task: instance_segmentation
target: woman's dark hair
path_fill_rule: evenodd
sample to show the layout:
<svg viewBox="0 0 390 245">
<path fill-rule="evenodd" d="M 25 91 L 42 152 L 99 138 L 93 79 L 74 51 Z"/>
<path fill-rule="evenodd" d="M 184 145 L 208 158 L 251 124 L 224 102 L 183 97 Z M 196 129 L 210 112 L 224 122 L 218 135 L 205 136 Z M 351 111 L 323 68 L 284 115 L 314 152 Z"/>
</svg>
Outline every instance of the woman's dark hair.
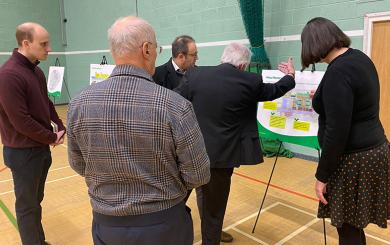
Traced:
<svg viewBox="0 0 390 245">
<path fill-rule="evenodd" d="M 302 71 L 306 68 L 311 64 L 319 62 L 323 59 L 335 48 L 349 47 L 351 43 L 350 39 L 336 24 L 329 20 L 325 18 L 321 17 L 317 17 L 310 20 L 303 29 L 301 36 L 302 49 L 301 53 L 301 57 Z"/>
</svg>

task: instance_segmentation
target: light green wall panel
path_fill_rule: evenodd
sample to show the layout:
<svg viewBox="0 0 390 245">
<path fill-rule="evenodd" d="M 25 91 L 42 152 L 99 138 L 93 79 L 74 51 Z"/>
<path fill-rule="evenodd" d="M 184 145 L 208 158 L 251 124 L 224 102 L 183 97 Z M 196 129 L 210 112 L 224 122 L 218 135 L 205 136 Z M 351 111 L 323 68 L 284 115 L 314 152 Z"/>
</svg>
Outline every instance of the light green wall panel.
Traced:
<svg viewBox="0 0 390 245">
<path fill-rule="evenodd" d="M 66 50 L 62 44 L 62 38 L 60 17 L 60 8 L 58 0 L 2 0 L 0 3 L 0 52 L 10 52 L 17 47 L 15 36 L 16 26 L 25 22 L 37 22 L 46 28 L 50 35 L 51 46 L 53 51 L 62 52 Z M 66 60 L 64 55 L 50 55 L 47 61 L 41 62 L 39 66 L 45 72 L 46 76 L 50 65 L 54 65 L 56 57 L 60 58 L 61 65 L 66 66 Z M 56 99 L 56 103 L 66 103 L 68 99 L 64 95 L 61 97 Z M 0 65 L 6 61 L 9 57 L 9 55 L 0 55 Z"/>
<path fill-rule="evenodd" d="M 107 60 L 109 64 L 113 64 L 113 62 L 110 53 L 103 53 L 99 54 L 94 54 L 72 55 L 67 55 L 67 76 L 69 87 L 70 92 L 72 99 L 76 95 L 83 89 L 89 86 L 89 80 L 90 64 L 98 64 L 101 62 L 103 55 L 106 56 Z"/>
<path fill-rule="evenodd" d="M 135 1 L 123 0 L 110 1 L 100 0 L 65 0 L 65 16 L 67 20 L 66 26 L 67 42 L 66 51 L 80 51 L 103 50 L 108 50 L 107 31 L 114 21 L 120 17 L 131 15 L 135 15 L 136 11 Z M 67 68 L 66 70 L 71 97 L 72 97 L 89 85 L 89 68 L 91 63 L 100 63 L 104 54 L 107 58 L 109 63 L 113 64 L 110 53 L 100 53 L 98 54 L 71 54 L 67 55 Z"/>
<path fill-rule="evenodd" d="M 198 42 L 207 42 L 236 39 L 242 39 L 246 37 L 237 0 L 197 0 L 169 1 L 144 0 L 139 2 L 139 16 L 149 21 L 156 30 L 158 42 L 164 45 L 170 45 L 175 37 L 184 34 L 190 35 Z"/>
<path fill-rule="evenodd" d="M 17 46 L 15 39 L 15 34 L 16 26 L 25 22 L 36 22 L 42 25 L 49 31 L 51 39 L 51 43 L 53 50 L 62 51 L 65 49 L 62 45 L 61 32 L 59 14 L 59 2 L 56 0 L 2 0 L 0 3 L 0 52 L 6 52 L 10 51 Z"/>
<path fill-rule="evenodd" d="M 108 49 L 107 35 L 107 31 L 117 18 L 130 15 L 135 15 L 135 1 L 127 0 L 117 0 L 113 1 L 99 0 L 65 0 L 65 16 L 67 20 L 66 26 L 67 38 L 67 44 L 66 51 L 93 50 Z"/>
</svg>

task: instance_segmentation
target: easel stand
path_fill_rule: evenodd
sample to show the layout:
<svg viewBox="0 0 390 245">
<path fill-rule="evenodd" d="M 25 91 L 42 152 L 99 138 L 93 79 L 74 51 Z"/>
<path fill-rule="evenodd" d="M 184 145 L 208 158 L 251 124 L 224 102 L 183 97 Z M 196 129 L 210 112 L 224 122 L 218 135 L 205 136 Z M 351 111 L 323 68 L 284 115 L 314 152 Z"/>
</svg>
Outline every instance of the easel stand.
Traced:
<svg viewBox="0 0 390 245">
<path fill-rule="evenodd" d="M 259 209 L 254 226 L 252 230 L 252 233 L 256 232 L 255 231 L 256 226 L 262 209 L 264 203 L 268 190 L 273 174 L 278 158 L 282 144 L 282 141 L 277 140 L 279 143 L 278 151 L 277 151 L 273 167 L 269 178 L 265 192 Z"/>
<path fill-rule="evenodd" d="M 70 103 L 71 98 L 67 83 L 65 78 L 64 77 L 63 82 L 65 86 L 66 90 L 69 100 Z M 58 56 L 55 61 L 55 65 L 53 66 L 61 66 L 60 63 Z M 51 96 L 53 97 L 54 106 L 56 103 L 56 98 L 55 96 Z"/>
<path fill-rule="evenodd" d="M 324 239 L 324 243 L 325 245 L 327 244 L 326 233 L 325 218 L 323 218 L 323 229 Z M 321 149 L 317 148 L 318 156 L 318 160 L 319 162 L 321 155 L 320 150 Z M 313 64 L 314 70 L 315 68 Z"/>
<path fill-rule="evenodd" d="M 100 65 L 107 65 L 108 63 L 106 58 L 107 57 L 103 55 L 102 58 L 101 63 L 100 61 Z"/>
<path fill-rule="evenodd" d="M 256 218 L 255 223 L 253 227 L 252 232 L 253 234 L 255 231 L 256 227 L 261 211 L 263 207 L 269 187 L 276 165 L 280 152 L 282 144 L 282 141 L 278 140 L 277 140 L 279 143 L 278 151 L 277 151 L 275 159 L 271 173 L 269 178 L 265 192 L 261 202 L 261 204 Z M 325 218 L 323 218 L 323 224 L 324 240 L 324 244 L 327 245 L 326 235 Z M 320 151 L 321 150 L 317 149 L 318 153 L 319 160 L 320 158 Z"/>
</svg>

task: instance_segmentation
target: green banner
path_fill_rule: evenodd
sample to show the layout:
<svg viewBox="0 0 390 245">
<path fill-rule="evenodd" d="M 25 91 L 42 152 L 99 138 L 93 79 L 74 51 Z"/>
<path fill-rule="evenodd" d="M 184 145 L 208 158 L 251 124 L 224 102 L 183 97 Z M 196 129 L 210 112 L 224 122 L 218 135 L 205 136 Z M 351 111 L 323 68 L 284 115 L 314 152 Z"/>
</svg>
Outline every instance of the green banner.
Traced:
<svg viewBox="0 0 390 245">
<path fill-rule="evenodd" d="M 316 149 L 320 149 L 317 136 L 318 128 L 318 115 L 314 110 L 312 106 L 312 99 L 325 72 L 296 71 L 295 76 L 295 87 L 280 98 L 270 101 L 259 102 L 257 118 L 259 134 L 261 138 L 272 139 Z M 262 76 L 264 83 L 277 83 L 286 75 L 277 70 L 262 70 Z"/>
<path fill-rule="evenodd" d="M 61 92 L 57 91 L 58 92 L 54 92 L 50 93 L 49 91 L 48 96 L 55 97 L 60 97 L 61 96 Z"/>
<path fill-rule="evenodd" d="M 278 134 L 273 132 L 269 130 L 264 127 L 258 122 L 258 130 L 260 138 L 274 139 L 277 140 L 284 142 L 291 143 L 308 147 L 316 149 L 320 149 L 320 147 L 318 143 L 318 140 L 316 136 L 290 136 Z"/>
</svg>

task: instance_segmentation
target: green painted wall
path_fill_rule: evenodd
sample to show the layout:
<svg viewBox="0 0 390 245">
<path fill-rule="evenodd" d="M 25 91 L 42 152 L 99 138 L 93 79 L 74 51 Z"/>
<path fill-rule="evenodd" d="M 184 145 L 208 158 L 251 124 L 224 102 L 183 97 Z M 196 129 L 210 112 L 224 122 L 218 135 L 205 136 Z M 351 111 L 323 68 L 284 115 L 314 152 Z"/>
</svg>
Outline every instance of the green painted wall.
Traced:
<svg viewBox="0 0 390 245">
<path fill-rule="evenodd" d="M 264 0 L 265 10 L 265 28 L 264 33 L 266 37 L 274 36 L 299 35 L 307 21 L 314 17 L 320 16 L 333 20 L 343 31 L 364 30 L 364 15 L 368 13 L 383 12 L 390 11 L 390 0 L 298 0 Z M 293 56 L 297 68 L 300 68 L 300 41 L 285 42 L 267 43 L 265 46 L 271 62 L 272 67 L 276 67 L 277 63 L 285 59 L 289 56 Z M 352 37 L 352 47 L 363 50 L 363 37 Z M 323 70 L 327 67 L 324 65 L 319 65 L 316 69 Z"/>
<path fill-rule="evenodd" d="M 107 50 L 107 30 L 114 20 L 121 16 L 132 15 L 136 14 L 136 0 L 118 0 L 114 1 L 96 0 L 65 0 L 65 16 L 68 20 L 66 24 L 67 46 L 62 46 L 60 23 L 59 4 L 57 0 L 0 0 L 0 52 L 8 52 L 15 46 L 14 35 L 16 25 L 25 21 L 35 21 L 45 26 L 51 34 L 53 51 L 61 52 Z M 186 34 L 193 36 L 198 43 L 203 43 L 242 39 L 247 39 L 237 0 L 138 0 L 138 15 L 150 22 L 156 31 L 159 44 L 167 47 L 177 35 Z M 364 15 L 368 13 L 390 11 L 390 0 L 264 0 L 265 31 L 265 37 L 272 37 L 290 35 L 299 35 L 306 22 L 311 18 L 317 16 L 322 16 L 333 20 L 345 31 L 364 30 Z M 108 58 L 109 63 L 113 63 L 109 53 L 100 52 L 89 54 L 72 54 L 60 55 L 61 64 L 66 66 L 66 79 L 72 97 L 89 85 L 89 63 L 100 63 L 103 54 Z M 300 69 L 300 40 L 296 41 L 276 42 L 267 42 L 265 46 L 273 68 L 281 61 L 290 56 L 294 57 L 296 68 Z M 211 47 L 199 47 L 199 65 L 217 65 L 224 46 L 213 46 Z M 305 154 L 316 156 L 315 151 L 298 146 L 287 144 L 287 148 Z M 170 56 L 171 50 L 166 48 L 158 58 L 156 64 L 159 65 L 166 62 Z M 363 49 L 363 37 L 352 37 L 352 46 L 359 49 Z M 54 62 L 56 56 L 52 55 L 47 62 L 42 62 L 41 66 L 46 72 L 48 66 Z M 63 97 L 56 101 L 62 103 L 67 101 L 65 88 L 63 87 Z M 7 60 L 7 55 L 0 55 L 0 64 Z M 324 70 L 326 65 L 318 65 L 317 70 Z"/>
<path fill-rule="evenodd" d="M 107 33 L 108 29 L 116 19 L 122 16 L 135 15 L 136 11 L 135 5 L 135 1 L 123 0 L 110 1 L 100 0 L 65 0 L 65 16 L 67 20 L 66 26 L 67 40 L 67 44 L 66 51 L 79 51 L 102 50 L 108 50 Z M 72 97 L 83 89 L 89 85 L 89 69 L 91 63 L 100 63 L 104 54 L 109 63 L 113 64 L 110 53 L 87 54 L 71 54 L 67 55 L 67 74 Z"/>
<path fill-rule="evenodd" d="M 59 15 L 59 2 L 56 0 L 8 0 L 0 0 L 0 52 L 11 52 L 17 45 L 15 38 L 15 34 L 16 26 L 22 23 L 31 21 L 39 23 L 49 31 L 51 40 L 51 44 L 53 51 L 63 52 L 65 49 L 62 43 L 61 25 Z M 44 61 L 39 65 L 43 71 L 47 74 L 49 65 L 54 65 L 57 56 L 60 60 L 61 65 L 66 65 L 65 55 L 50 55 L 47 61 Z M 9 55 L 3 54 L 0 57 L 0 65 L 8 59 Z M 63 96 L 55 101 L 64 103 L 67 102 L 66 96 Z"/>
</svg>

